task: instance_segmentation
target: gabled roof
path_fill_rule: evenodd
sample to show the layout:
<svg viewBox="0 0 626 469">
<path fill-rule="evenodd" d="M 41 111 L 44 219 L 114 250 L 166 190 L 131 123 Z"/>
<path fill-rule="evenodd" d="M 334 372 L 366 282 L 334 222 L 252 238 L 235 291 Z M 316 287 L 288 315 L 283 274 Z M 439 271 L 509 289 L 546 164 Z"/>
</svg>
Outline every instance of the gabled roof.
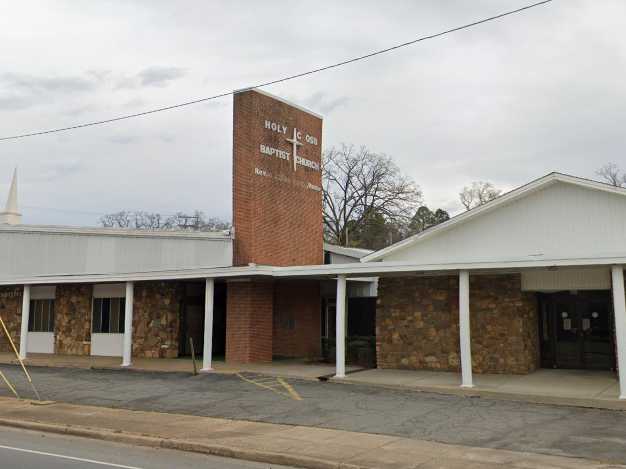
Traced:
<svg viewBox="0 0 626 469">
<path fill-rule="evenodd" d="M 360 262 L 369 262 L 382 260 L 389 254 L 409 247 L 426 239 L 464 223 L 516 200 L 520 199 L 534 192 L 559 182 L 571 184 L 590 189 L 626 196 L 626 189 L 608 184 L 557 172 L 556 171 L 510 191 L 485 204 L 472 209 L 454 217 L 449 220 L 366 256 L 362 258 Z"/>
<path fill-rule="evenodd" d="M 358 248 L 345 247 L 331 244 L 325 242 L 323 246 L 324 251 L 349 257 L 360 259 L 374 252 L 373 250 Z"/>
</svg>

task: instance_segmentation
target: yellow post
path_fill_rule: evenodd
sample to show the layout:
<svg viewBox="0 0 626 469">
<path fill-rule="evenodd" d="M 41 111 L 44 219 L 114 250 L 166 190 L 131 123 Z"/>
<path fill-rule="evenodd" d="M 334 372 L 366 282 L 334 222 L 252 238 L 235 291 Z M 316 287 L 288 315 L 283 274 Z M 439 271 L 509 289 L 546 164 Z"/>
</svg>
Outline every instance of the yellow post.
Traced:
<svg viewBox="0 0 626 469">
<path fill-rule="evenodd" d="M 0 376 L 4 381 L 6 384 L 16 397 L 16 398 L 20 399 L 20 397 L 16 390 L 3 373 L 0 370 Z"/>
<path fill-rule="evenodd" d="M 14 343 L 6 326 L 4 322 L 0 316 L 0 323 L 7 337 L 18 360 L 36 396 L 39 401 L 41 401 L 40 395 L 35 387 L 30 375 L 25 366 Z"/>
</svg>

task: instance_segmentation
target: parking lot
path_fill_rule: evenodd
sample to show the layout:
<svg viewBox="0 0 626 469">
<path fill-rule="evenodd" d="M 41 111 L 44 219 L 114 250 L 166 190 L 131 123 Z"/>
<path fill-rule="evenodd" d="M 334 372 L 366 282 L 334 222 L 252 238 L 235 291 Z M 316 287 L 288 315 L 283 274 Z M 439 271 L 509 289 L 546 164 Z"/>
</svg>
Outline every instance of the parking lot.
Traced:
<svg viewBox="0 0 626 469">
<path fill-rule="evenodd" d="M 123 370 L 94 370 L 32 367 L 31 372 L 42 398 L 70 403 L 162 412 L 189 414 L 244 420 L 311 426 L 400 436 L 448 443 L 559 455 L 580 456 L 606 461 L 626 463 L 626 412 L 542 405 L 519 402 L 384 389 L 372 386 L 274 378 L 250 373 L 243 375 L 208 374 L 196 376 L 180 373 L 154 373 Z M 24 397 L 32 397 L 20 368 L 4 364 L 0 369 L 14 382 Z M 0 395 L 11 396 L 10 391 L 2 386 Z"/>
</svg>

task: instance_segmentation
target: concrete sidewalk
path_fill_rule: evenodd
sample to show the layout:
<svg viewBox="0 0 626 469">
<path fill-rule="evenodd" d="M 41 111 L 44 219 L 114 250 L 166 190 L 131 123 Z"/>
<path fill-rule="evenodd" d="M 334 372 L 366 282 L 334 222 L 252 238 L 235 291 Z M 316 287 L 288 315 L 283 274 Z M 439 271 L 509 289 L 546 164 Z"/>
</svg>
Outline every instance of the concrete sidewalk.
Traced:
<svg viewBox="0 0 626 469">
<path fill-rule="evenodd" d="M 168 448 L 270 463 L 320 469 L 325 468 L 360 469 L 379 468 L 462 469 L 529 468 L 626 468 L 625 466 L 582 459 L 517 452 L 504 450 L 459 446 L 388 436 L 326 429 L 231 420 L 174 414 L 143 412 L 56 403 L 40 404 L 31 401 L 0 398 L 0 425 L 88 437 L 139 445 Z"/>
<path fill-rule="evenodd" d="M 348 375 L 340 380 L 332 379 L 339 382 L 371 385 L 383 387 L 469 396 L 515 400 L 536 403 L 616 410 L 626 410 L 626 401 L 619 399 L 619 384 L 615 373 L 606 371 L 555 369 L 540 369 L 526 375 L 474 374 L 474 387 L 469 389 L 460 387 L 460 373 L 439 371 L 382 369 L 369 369 Z"/>
<path fill-rule="evenodd" d="M 310 362 L 300 359 L 281 359 L 268 363 L 228 364 L 220 360 L 213 360 L 213 372 L 229 374 L 244 372 L 260 373 L 272 376 L 292 377 L 302 379 L 316 379 L 322 376 L 332 376 L 335 372 L 334 365 L 316 362 Z M 121 368 L 121 358 L 117 357 L 41 354 L 30 353 L 24 363 L 29 367 L 33 366 L 52 367 L 56 368 L 107 369 L 117 370 Z M 133 358 L 132 364 L 128 369 L 136 371 L 167 372 L 182 372 L 191 373 L 193 369 L 193 363 L 190 357 L 181 358 Z M 17 365 L 18 361 L 13 353 L 0 353 L 0 364 L 8 364 Z M 197 358 L 196 363 L 197 370 L 202 369 L 202 360 Z M 353 366 L 347 366 L 346 371 L 351 372 L 361 368 Z"/>
</svg>

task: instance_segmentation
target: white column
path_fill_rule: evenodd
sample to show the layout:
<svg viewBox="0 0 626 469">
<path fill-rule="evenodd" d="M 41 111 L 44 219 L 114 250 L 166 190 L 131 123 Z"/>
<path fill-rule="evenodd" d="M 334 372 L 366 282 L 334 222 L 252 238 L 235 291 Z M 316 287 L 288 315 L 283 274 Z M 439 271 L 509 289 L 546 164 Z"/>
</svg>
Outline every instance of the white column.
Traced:
<svg viewBox="0 0 626 469">
<path fill-rule="evenodd" d="M 613 305 L 615 320 L 617 354 L 617 358 L 619 379 L 619 399 L 626 399 L 626 304 L 624 282 L 623 266 L 612 266 L 611 272 L 612 276 L 612 285 Z"/>
<path fill-rule="evenodd" d="M 203 355 L 203 366 L 201 371 L 206 372 L 212 371 L 212 349 L 213 327 L 214 305 L 214 279 L 206 279 L 205 286 L 205 315 L 204 332 Z"/>
<path fill-rule="evenodd" d="M 459 272 L 459 322 L 460 344 L 461 364 L 462 382 L 461 387 L 469 388 L 473 387 L 471 350 L 470 333 L 470 318 L 469 295 L 469 272 L 465 270 Z"/>
<path fill-rule="evenodd" d="M 128 367 L 131 365 L 132 353 L 132 326 L 133 314 L 134 292 L 134 286 L 133 282 L 126 282 L 125 303 L 125 319 L 124 326 L 123 349 L 123 354 L 122 367 Z"/>
<path fill-rule="evenodd" d="M 28 335 L 28 329 L 30 310 L 30 285 L 24 285 L 23 288 L 22 311 L 21 324 L 20 341 L 20 345 L 19 354 L 21 359 L 27 359 Z"/>
<path fill-rule="evenodd" d="M 346 277 L 340 274 L 337 278 L 336 309 L 336 378 L 345 378 L 345 347 L 346 325 Z"/>
</svg>

